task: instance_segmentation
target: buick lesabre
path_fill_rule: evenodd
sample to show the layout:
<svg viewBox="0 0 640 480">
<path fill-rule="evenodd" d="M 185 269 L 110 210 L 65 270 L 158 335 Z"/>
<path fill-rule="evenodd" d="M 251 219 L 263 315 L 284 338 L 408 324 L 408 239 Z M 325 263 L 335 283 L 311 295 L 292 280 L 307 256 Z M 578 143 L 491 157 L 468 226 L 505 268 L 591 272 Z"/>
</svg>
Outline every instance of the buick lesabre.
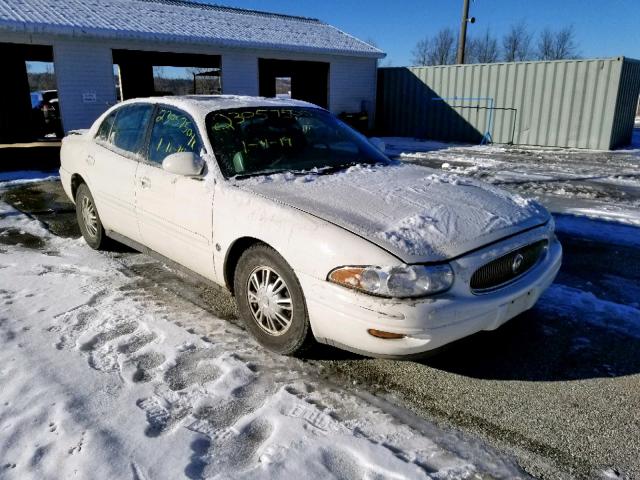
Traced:
<svg viewBox="0 0 640 480">
<path fill-rule="evenodd" d="M 559 271 L 562 253 L 550 214 L 537 203 L 471 179 L 391 160 L 379 148 L 325 110 L 301 101 L 230 96 L 192 97 L 133 99 L 109 108 L 88 130 L 72 132 L 62 142 L 60 179 L 68 196 L 75 202 L 80 229 L 88 245 L 100 250 L 111 238 L 158 256 L 232 292 L 246 327 L 264 347 L 282 354 L 296 354 L 315 341 L 375 356 L 403 356 L 425 352 L 482 330 L 492 330 L 534 305 Z"/>
</svg>

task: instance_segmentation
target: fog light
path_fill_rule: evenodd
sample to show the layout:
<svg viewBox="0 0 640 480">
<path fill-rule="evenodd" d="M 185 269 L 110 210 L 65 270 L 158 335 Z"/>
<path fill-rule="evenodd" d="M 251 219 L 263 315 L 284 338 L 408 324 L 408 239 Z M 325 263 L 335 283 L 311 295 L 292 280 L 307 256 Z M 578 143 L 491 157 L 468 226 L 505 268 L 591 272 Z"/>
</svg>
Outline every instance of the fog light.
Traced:
<svg viewBox="0 0 640 480">
<path fill-rule="evenodd" d="M 400 339 L 405 338 L 405 334 L 400 334 L 389 332 L 373 329 L 367 329 L 368 333 L 373 336 L 378 338 L 387 339 Z"/>
</svg>

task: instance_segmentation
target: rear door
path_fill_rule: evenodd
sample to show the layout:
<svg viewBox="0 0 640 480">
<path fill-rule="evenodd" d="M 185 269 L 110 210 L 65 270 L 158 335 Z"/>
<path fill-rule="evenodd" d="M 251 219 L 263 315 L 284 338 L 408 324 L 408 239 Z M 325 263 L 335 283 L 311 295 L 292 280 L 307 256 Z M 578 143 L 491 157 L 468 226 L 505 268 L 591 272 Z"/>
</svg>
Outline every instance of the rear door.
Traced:
<svg viewBox="0 0 640 480">
<path fill-rule="evenodd" d="M 113 112 L 103 120 L 95 139 L 95 145 L 87 160 L 91 170 L 91 188 L 101 220 L 107 230 L 112 230 L 136 241 L 141 240 L 136 213 L 136 173 L 153 109 L 152 105 L 139 103 L 123 106 Z"/>
<path fill-rule="evenodd" d="M 195 124 L 189 115 L 177 108 L 159 105 L 155 112 L 146 155 L 146 161 L 140 164 L 137 174 L 137 190 L 138 222 L 143 241 L 148 247 L 204 276 L 211 277 L 213 270 L 212 218 L 213 190 L 207 187 L 204 181 L 204 176 L 190 177 L 170 173 L 162 168 L 162 163 L 169 154 L 181 151 L 190 151 L 198 154 L 202 153 L 202 144 Z"/>
</svg>

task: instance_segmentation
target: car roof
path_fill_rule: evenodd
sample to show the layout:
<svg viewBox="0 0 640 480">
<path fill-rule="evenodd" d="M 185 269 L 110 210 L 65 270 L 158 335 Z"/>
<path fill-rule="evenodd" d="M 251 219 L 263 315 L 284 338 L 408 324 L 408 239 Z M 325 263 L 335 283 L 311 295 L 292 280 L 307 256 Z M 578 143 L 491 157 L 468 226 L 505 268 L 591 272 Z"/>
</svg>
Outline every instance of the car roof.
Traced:
<svg viewBox="0 0 640 480">
<path fill-rule="evenodd" d="M 252 96 L 227 95 L 187 95 L 183 96 L 166 96 L 142 98 L 131 99 L 117 105 L 122 105 L 134 103 L 142 103 L 163 104 L 177 107 L 195 116 L 202 117 L 213 111 L 249 107 L 303 107 L 322 108 L 315 105 L 304 101 L 289 99 L 260 97 Z"/>
</svg>

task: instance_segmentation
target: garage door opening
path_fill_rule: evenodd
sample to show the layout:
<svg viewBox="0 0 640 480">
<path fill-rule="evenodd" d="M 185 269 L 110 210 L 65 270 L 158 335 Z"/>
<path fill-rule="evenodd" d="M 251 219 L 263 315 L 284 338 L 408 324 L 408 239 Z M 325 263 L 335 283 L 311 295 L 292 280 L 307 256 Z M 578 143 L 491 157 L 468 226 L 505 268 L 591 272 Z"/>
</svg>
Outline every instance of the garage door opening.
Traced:
<svg viewBox="0 0 640 480">
<path fill-rule="evenodd" d="M 209 95 L 221 93 L 220 68 L 179 67 L 163 66 L 153 66 L 154 78 L 154 85 L 155 93 L 159 95 Z"/>
<path fill-rule="evenodd" d="M 9 44 L 0 44 L 0 56 L 3 62 L 3 72 L 0 76 L 0 91 L 3 97 L 0 112 L 0 143 L 8 143 L 31 142 L 47 138 L 53 140 L 62 135 L 62 128 L 53 60 L 52 46 Z"/>
<path fill-rule="evenodd" d="M 214 55 L 184 54 L 125 50 L 113 50 L 113 61 L 117 71 L 116 83 L 119 99 L 124 100 L 132 98 L 165 95 L 215 94 L 221 93 L 221 57 Z"/>
<path fill-rule="evenodd" d="M 61 138 L 64 134 L 62 128 L 57 87 L 54 69 L 54 63 L 51 61 L 26 61 L 27 76 L 30 90 L 30 97 L 32 112 L 32 124 L 36 137 L 41 138 Z"/>
<path fill-rule="evenodd" d="M 328 107 L 328 88 L 329 64 L 322 62 L 299 61 L 266 59 L 259 59 L 259 91 L 261 96 L 268 97 L 279 97 L 287 95 L 291 98 L 310 102 L 326 108 Z"/>
<path fill-rule="evenodd" d="M 286 98 L 291 99 L 291 77 L 275 77 L 276 98 Z"/>
</svg>

